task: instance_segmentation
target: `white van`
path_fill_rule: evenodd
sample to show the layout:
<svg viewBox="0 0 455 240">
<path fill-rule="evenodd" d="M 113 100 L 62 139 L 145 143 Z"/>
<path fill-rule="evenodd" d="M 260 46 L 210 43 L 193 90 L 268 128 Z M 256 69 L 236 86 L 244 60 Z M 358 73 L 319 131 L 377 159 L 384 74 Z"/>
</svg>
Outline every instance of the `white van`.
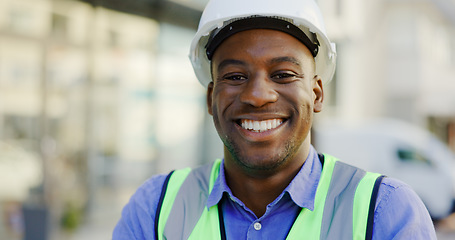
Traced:
<svg viewBox="0 0 455 240">
<path fill-rule="evenodd" d="M 319 152 L 332 155 L 347 163 L 351 164 L 369 171 L 381 173 L 401 180 L 411 186 L 422 199 L 434 219 L 441 219 L 452 213 L 454 209 L 455 190 L 454 173 L 454 156 L 447 146 L 433 136 L 427 131 L 406 123 L 394 120 L 374 120 L 364 124 L 350 125 L 331 122 L 326 122 L 315 126 L 313 134 L 313 144 Z"/>
</svg>

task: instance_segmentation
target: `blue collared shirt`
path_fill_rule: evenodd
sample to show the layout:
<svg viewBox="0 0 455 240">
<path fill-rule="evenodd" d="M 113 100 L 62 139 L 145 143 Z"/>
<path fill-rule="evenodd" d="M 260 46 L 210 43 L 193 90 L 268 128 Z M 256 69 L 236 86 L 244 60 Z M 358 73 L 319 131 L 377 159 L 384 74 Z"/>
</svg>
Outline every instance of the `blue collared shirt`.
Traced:
<svg viewBox="0 0 455 240">
<path fill-rule="evenodd" d="M 207 207 L 221 203 L 224 215 L 227 239 L 284 239 L 291 227 L 301 208 L 314 209 L 314 199 L 322 168 L 322 165 L 319 160 L 316 151 L 311 147 L 310 153 L 303 166 L 296 176 L 281 194 L 271 203 L 267 207 L 265 214 L 259 218 L 238 199 L 232 193 L 226 182 L 223 163 L 221 167 L 220 174 L 207 201 Z M 436 239 L 435 231 L 428 212 L 420 199 L 409 186 L 397 180 L 390 178 L 385 178 L 380 186 L 375 209 L 373 239 L 379 240 L 394 239 Z M 154 239 L 154 217 L 165 175 L 158 175 L 145 182 L 131 198 L 128 204 L 124 207 L 121 218 L 113 232 L 113 239 Z"/>
</svg>

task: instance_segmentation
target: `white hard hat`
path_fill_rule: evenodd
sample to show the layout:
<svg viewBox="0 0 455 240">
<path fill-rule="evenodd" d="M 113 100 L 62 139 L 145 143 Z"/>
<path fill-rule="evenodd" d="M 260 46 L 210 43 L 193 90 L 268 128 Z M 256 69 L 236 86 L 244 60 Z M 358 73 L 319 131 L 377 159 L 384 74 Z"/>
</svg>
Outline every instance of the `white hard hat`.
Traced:
<svg viewBox="0 0 455 240">
<path fill-rule="evenodd" d="M 321 12 L 314 0 L 275 0 L 271 1 L 257 0 L 210 0 L 202 14 L 197 32 L 191 44 L 189 56 L 196 75 L 201 84 L 205 87 L 212 81 L 210 67 L 210 62 L 206 48 L 209 41 L 220 31 L 227 25 L 231 24 L 237 20 L 249 18 L 266 17 L 284 20 L 291 23 L 305 33 L 311 40 L 319 45 L 313 55 L 315 56 L 316 72 L 321 77 L 324 84 L 328 83 L 332 78 L 335 71 L 336 57 L 336 53 L 335 44 L 330 42 L 327 36 Z M 310 35 L 315 35 L 315 39 Z"/>
</svg>

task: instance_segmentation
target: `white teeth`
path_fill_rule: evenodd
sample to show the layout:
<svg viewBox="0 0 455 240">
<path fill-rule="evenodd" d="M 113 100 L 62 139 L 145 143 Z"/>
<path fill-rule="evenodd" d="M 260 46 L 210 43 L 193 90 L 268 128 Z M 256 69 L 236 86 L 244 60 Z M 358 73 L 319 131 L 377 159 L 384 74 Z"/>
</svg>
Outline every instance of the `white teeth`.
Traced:
<svg viewBox="0 0 455 240">
<path fill-rule="evenodd" d="M 258 131 L 260 131 L 260 122 L 256 121 L 253 121 L 253 130 Z"/>
<path fill-rule="evenodd" d="M 270 130 L 275 128 L 282 124 L 282 119 L 273 119 L 269 120 L 260 121 L 246 120 L 242 120 L 241 123 L 242 128 L 256 132 L 262 132 Z"/>
<path fill-rule="evenodd" d="M 253 129 L 254 125 L 252 121 L 249 121 L 248 128 L 249 129 Z"/>
<path fill-rule="evenodd" d="M 267 126 L 267 125 L 266 121 L 261 121 L 260 123 L 260 127 L 261 131 L 263 129 L 268 129 Z"/>
</svg>

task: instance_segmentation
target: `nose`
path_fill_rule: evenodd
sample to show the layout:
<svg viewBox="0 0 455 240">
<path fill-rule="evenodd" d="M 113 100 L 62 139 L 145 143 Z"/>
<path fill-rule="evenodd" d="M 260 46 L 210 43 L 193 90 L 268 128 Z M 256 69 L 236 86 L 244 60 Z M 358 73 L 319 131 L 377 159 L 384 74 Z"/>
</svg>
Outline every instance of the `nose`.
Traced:
<svg viewBox="0 0 455 240">
<path fill-rule="evenodd" d="M 261 107 L 269 103 L 276 102 L 278 98 L 278 94 L 273 87 L 274 82 L 269 80 L 264 74 L 256 74 L 259 76 L 251 77 L 248 81 L 244 86 L 239 96 L 241 102 L 256 107 Z"/>
</svg>

